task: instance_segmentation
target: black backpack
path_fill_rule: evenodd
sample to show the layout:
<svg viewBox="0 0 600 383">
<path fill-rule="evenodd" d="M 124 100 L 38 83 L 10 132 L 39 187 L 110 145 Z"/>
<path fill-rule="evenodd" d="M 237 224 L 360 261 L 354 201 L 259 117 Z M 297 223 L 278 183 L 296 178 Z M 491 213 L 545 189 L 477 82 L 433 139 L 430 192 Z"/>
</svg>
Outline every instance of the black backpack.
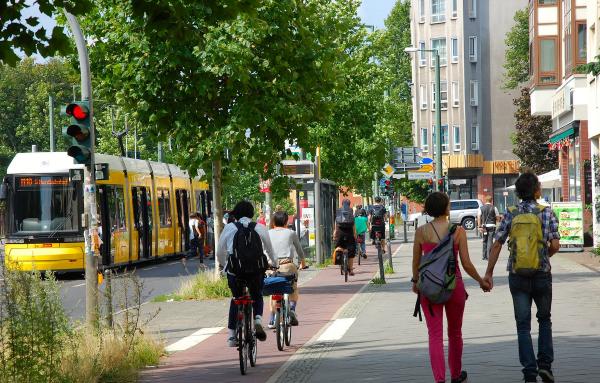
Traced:
<svg viewBox="0 0 600 383">
<path fill-rule="evenodd" d="M 263 251 L 262 241 L 255 229 L 256 223 L 252 222 L 246 227 L 237 221 L 235 224 L 238 230 L 234 236 L 233 243 L 233 253 L 229 255 L 228 266 L 228 271 L 238 276 L 253 274 L 263 274 L 268 267 L 268 262 L 266 256 Z"/>
<path fill-rule="evenodd" d="M 386 210 L 384 206 L 382 205 L 376 205 L 372 207 L 372 211 L 371 224 L 377 226 L 384 226 L 385 224 L 385 220 L 384 222 Z"/>
<path fill-rule="evenodd" d="M 354 215 L 351 209 L 345 209 L 341 208 L 336 210 L 336 223 L 340 225 L 350 225 L 354 224 Z"/>
</svg>

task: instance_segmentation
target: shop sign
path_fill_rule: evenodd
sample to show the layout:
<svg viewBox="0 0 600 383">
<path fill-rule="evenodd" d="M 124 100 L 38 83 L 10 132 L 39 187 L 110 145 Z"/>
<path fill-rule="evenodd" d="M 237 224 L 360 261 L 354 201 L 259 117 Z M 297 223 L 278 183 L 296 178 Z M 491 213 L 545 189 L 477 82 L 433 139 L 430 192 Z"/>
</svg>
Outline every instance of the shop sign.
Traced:
<svg viewBox="0 0 600 383">
<path fill-rule="evenodd" d="M 552 117 L 553 119 L 567 112 L 571 111 L 572 107 L 571 96 L 571 88 L 565 87 L 553 96 L 552 103 Z"/>
<path fill-rule="evenodd" d="M 559 222 L 558 229 L 560 236 L 560 246 L 571 245 L 583 246 L 584 241 L 583 230 L 583 206 L 581 202 L 553 202 L 551 206 Z"/>
</svg>

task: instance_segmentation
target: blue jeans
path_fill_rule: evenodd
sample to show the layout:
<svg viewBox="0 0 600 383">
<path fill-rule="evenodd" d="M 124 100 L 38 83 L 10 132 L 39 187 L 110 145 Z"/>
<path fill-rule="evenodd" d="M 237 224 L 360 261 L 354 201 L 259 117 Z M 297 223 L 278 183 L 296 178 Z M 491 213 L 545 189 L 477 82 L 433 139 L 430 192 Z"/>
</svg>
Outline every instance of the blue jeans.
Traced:
<svg viewBox="0 0 600 383">
<path fill-rule="evenodd" d="M 262 316 L 264 306 L 262 293 L 264 284 L 264 272 L 259 275 L 252 275 L 243 277 L 248 288 L 249 295 L 253 301 L 253 306 L 254 316 L 258 315 Z M 228 284 L 233 296 L 237 298 L 242 296 L 243 292 L 243 284 L 234 275 L 227 274 Z M 237 307 L 232 298 L 230 305 L 228 324 L 228 329 L 236 329 L 237 321 L 237 314 L 238 312 Z"/>
<path fill-rule="evenodd" d="M 358 236 L 362 238 L 362 242 L 359 243 L 361 250 L 362 254 L 365 255 L 366 255 L 366 233 L 358 234 Z"/>
<path fill-rule="evenodd" d="M 511 273 L 509 277 L 509 285 L 513 301 L 517 330 L 520 362 L 523 367 L 524 378 L 532 378 L 537 376 L 538 368 L 550 369 L 554 359 L 552 335 L 551 310 L 552 294 L 552 275 L 548 272 L 539 272 L 531 277 L 524 277 Z M 536 303 L 539 328 L 538 348 L 537 361 L 534 351 L 533 344 L 530 332 L 531 328 L 531 311 L 532 301 Z"/>
</svg>

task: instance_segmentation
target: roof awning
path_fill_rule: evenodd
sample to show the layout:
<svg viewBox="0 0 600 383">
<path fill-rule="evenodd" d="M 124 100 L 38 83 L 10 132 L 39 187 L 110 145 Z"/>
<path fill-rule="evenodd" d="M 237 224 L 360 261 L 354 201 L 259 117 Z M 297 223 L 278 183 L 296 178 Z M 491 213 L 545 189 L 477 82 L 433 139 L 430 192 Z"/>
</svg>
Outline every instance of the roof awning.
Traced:
<svg viewBox="0 0 600 383">
<path fill-rule="evenodd" d="M 549 172 L 542 174 L 538 176 L 538 181 L 540 182 L 542 189 L 548 189 L 557 188 L 561 187 L 561 178 L 560 173 L 558 168 Z M 514 190 L 515 186 L 513 185 L 505 188 L 509 190 Z"/>
<path fill-rule="evenodd" d="M 557 143 L 565 139 L 578 134 L 579 128 L 579 121 L 573 121 L 573 122 L 552 133 L 549 137 L 548 143 L 553 144 Z"/>
</svg>

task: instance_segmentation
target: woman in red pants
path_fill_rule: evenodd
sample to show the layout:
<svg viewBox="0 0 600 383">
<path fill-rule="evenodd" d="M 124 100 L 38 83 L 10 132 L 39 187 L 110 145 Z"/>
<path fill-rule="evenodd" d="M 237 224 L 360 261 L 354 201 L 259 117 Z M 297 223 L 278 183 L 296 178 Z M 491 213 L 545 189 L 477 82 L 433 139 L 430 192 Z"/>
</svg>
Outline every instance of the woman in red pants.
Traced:
<svg viewBox="0 0 600 383">
<path fill-rule="evenodd" d="M 456 264 L 456 271 L 457 283 L 450 299 L 443 304 L 433 304 L 425 297 L 421 295 L 421 304 L 427 323 L 429 338 L 429 354 L 435 382 L 445 382 L 446 372 L 443 344 L 443 320 L 444 310 L 446 311 L 448 334 L 448 361 L 450 369 L 452 383 L 458 383 L 466 381 L 467 377 L 466 371 L 462 371 L 462 355 L 463 351 L 462 324 L 465 303 L 468 295 L 463 282 L 458 261 Z M 418 293 L 416 282 L 418 278 L 418 270 L 422 254 L 429 252 L 449 233 L 450 226 L 448 220 L 450 209 L 450 202 L 448 196 L 444 193 L 437 192 L 429 195 L 425 202 L 425 210 L 428 215 L 434 217 L 433 221 L 417 229 L 414 242 L 412 271 L 413 269 L 412 288 L 414 292 Z M 470 260 L 466 234 L 464 228 L 458 227 L 454 235 L 454 254 L 460 256 L 461 263 L 466 273 L 476 280 L 484 291 L 489 291 L 489 286 L 481 277 Z"/>
</svg>

